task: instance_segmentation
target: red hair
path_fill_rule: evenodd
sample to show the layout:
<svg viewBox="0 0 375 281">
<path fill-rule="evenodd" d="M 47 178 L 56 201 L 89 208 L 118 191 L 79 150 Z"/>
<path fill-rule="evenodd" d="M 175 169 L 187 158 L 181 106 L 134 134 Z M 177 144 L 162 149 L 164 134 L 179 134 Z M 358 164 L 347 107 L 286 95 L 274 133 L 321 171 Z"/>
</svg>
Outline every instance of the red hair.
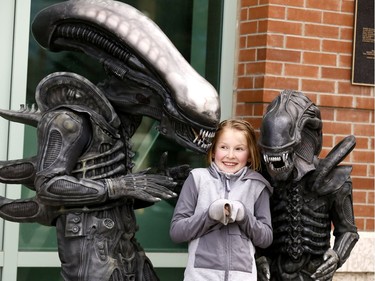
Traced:
<svg viewBox="0 0 375 281">
<path fill-rule="evenodd" d="M 217 141 L 220 137 L 225 129 L 234 129 L 243 132 L 246 138 L 247 142 L 247 146 L 249 153 L 248 166 L 254 170 L 259 171 L 261 168 L 260 154 L 257 145 L 255 130 L 250 123 L 244 120 L 238 119 L 229 119 L 221 122 L 219 125 L 212 143 L 207 155 L 207 160 L 210 165 L 213 159 L 213 151 L 215 148 Z"/>
</svg>

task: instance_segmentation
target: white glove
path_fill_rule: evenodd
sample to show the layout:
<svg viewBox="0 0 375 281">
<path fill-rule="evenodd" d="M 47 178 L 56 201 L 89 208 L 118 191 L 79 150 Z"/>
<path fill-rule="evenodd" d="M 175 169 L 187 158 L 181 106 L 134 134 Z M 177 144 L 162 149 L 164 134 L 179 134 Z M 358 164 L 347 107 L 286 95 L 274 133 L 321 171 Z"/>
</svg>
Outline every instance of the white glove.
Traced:
<svg viewBox="0 0 375 281">
<path fill-rule="evenodd" d="M 209 217 L 214 220 L 219 221 L 223 224 L 226 225 L 228 224 L 231 213 L 232 207 L 232 205 L 230 201 L 226 199 L 218 199 L 211 204 L 208 211 Z"/>
<path fill-rule="evenodd" d="M 245 208 L 242 202 L 238 201 L 231 201 L 232 205 L 232 208 L 229 221 L 231 223 L 237 221 L 241 221 L 244 219 L 245 215 Z"/>
</svg>

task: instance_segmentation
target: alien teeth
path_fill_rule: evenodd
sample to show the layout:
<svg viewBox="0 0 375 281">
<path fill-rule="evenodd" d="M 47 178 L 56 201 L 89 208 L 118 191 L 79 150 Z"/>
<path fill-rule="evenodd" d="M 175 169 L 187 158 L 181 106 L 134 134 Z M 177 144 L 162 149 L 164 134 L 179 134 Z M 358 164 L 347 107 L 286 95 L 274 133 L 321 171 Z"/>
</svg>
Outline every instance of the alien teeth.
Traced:
<svg viewBox="0 0 375 281">
<path fill-rule="evenodd" d="M 265 163 L 269 163 L 269 159 L 268 155 L 264 154 L 263 155 L 264 161 Z"/>
<path fill-rule="evenodd" d="M 284 166 L 276 168 L 272 163 L 270 165 L 272 169 L 272 170 L 280 172 L 281 171 L 288 170 L 289 166 Z"/>
<path fill-rule="evenodd" d="M 270 157 L 270 155 L 268 158 L 269 162 L 274 162 L 281 161 L 281 157 L 279 156 L 274 156 Z"/>
<path fill-rule="evenodd" d="M 272 170 L 280 172 L 286 170 L 288 170 L 290 166 L 290 161 L 288 161 L 289 155 L 288 151 L 284 153 L 281 153 L 280 156 L 272 156 L 265 154 L 263 154 L 263 157 L 264 161 Z"/>
<path fill-rule="evenodd" d="M 212 138 L 215 136 L 215 132 L 208 131 L 203 129 L 200 129 L 200 131 L 198 135 L 195 130 L 193 130 L 195 137 L 193 141 L 196 145 L 205 149 L 207 149 L 211 146 Z"/>
<path fill-rule="evenodd" d="M 282 156 L 284 162 L 287 162 L 288 157 L 288 153 L 283 153 Z"/>
<path fill-rule="evenodd" d="M 265 162 L 265 163 L 276 162 L 280 161 L 287 162 L 289 154 L 287 153 L 283 153 L 282 156 L 270 156 L 266 154 L 263 154 L 263 158 Z"/>
</svg>

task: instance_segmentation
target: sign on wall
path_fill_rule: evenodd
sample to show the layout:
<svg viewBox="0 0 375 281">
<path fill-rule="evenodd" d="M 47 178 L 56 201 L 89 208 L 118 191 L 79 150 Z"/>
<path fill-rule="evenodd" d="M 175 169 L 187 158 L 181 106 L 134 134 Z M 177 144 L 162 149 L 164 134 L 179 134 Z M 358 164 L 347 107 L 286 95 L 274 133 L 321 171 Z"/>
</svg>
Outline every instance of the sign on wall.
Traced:
<svg viewBox="0 0 375 281">
<path fill-rule="evenodd" d="M 362 0 L 356 0 L 356 5 L 354 23 L 353 57 L 352 68 L 352 84 L 368 86 L 374 86 L 374 65 L 375 61 L 374 38 L 375 33 L 374 24 L 374 1 Z"/>
</svg>

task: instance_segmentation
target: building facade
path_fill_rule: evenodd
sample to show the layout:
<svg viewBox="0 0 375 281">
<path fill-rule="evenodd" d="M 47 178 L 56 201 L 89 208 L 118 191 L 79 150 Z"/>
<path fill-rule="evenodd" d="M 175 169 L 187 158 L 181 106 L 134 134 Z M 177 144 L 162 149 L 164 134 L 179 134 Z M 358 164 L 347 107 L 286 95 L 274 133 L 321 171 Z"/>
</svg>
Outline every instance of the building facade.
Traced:
<svg viewBox="0 0 375 281">
<path fill-rule="evenodd" d="M 374 280 L 374 129 L 374 84 L 352 84 L 353 55 L 356 16 L 360 17 L 367 16 L 372 24 L 372 38 L 374 37 L 374 4 L 367 1 L 337 0 L 325 1 L 303 0 L 241 0 L 238 15 L 238 31 L 235 85 L 233 92 L 234 116 L 248 120 L 258 129 L 267 104 L 283 89 L 291 89 L 303 92 L 321 109 L 323 124 L 323 149 L 319 157 L 323 157 L 346 135 L 355 135 L 357 142 L 356 147 L 343 162 L 353 166 L 353 199 L 355 219 L 361 237 L 350 258 L 336 276 L 336 280 Z M 374 74 L 374 40 L 372 40 L 372 54 L 368 57 Z M 366 15 L 356 13 L 358 3 L 369 11 Z"/>
</svg>

